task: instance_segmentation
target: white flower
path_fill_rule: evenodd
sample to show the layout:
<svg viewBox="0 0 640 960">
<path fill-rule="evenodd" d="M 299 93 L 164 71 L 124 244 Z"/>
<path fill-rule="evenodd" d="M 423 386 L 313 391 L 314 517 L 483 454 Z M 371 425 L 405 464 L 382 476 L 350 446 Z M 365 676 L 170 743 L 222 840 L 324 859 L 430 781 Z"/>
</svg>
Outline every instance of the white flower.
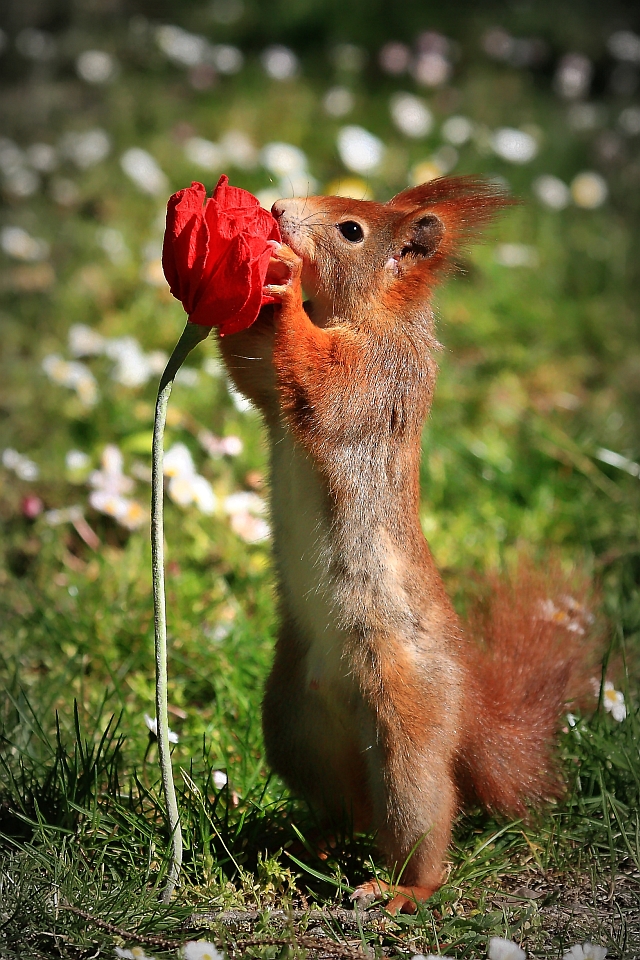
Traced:
<svg viewBox="0 0 640 960">
<path fill-rule="evenodd" d="M 239 491 L 227 497 L 224 502 L 223 507 L 230 519 L 230 525 L 234 532 L 248 543 L 256 543 L 261 542 L 269 538 L 271 531 L 269 525 L 261 516 L 266 510 L 266 502 L 255 493 L 244 491 Z"/>
<path fill-rule="evenodd" d="M 554 80 L 555 89 L 562 98 L 577 100 L 587 95 L 593 72 L 593 66 L 588 57 L 578 53 L 568 53 L 562 57 L 558 66 Z"/>
<path fill-rule="evenodd" d="M 629 30 L 621 30 L 613 33 L 609 38 L 607 42 L 607 46 L 611 54 L 619 60 L 633 63 L 640 64 L 640 36 Z"/>
<path fill-rule="evenodd" d="M 36 173 L 31 170 L 22 167 L 11 174 L 5 175 L 4 186 L 5 190 L 16 197 L 27 197 L 33 195 L 38 189 L 40 185 L 40 180 Z"/>
<path fill-rule="evenodd" d="M 607 183 L 602 176 L 595 172 L 587 171 L 577 175 L 572 182 L 570 188 L 573 199 L 577 206 L 587 209 L 594 209 L 602 205 L 606 200 L 608 193 Z"/>
<path fill-rule="evenodd" d="M 192 500 L 202 513 L 210 515 L 214 512 L 217 506 L 217 498 L 208 480 L 203 476 L 196 474 L 191 478 L 190 483 L 192 495 Z"/>
<path fill-rule="evenodd" d="M 249 543 L 259 543 L 269 538 L 271 532 L 269 524 L 261 518 L 258 518 L 247 512 L 248 513 L 236 513 L 232 515 L 230 524 L 233 531 L 244 540 Z"/>
<path fill-rule="evenodd" d="M 91 462 L 90 457 L 85 453 L 79 450 L 71 449 L 65 454 L 65 464 L 68 470 L 73 471 L 82 471 L 88 469 Z"/>
<path fill-rule="evenodd" d="M 111 140 L 105 131 L 99 128 L 95 129 L 81 133 L 72 132 L 64 135 L 60 142 L 60 150 L 62 154 L 68 157 L 81 169 L 86 169 L 100 162 L 108 156 L 111 148 Z"/>
<path fill-rule="evenodd" d="M 98 230 L 96 234 L 96 238 L 99 245 L 107 255 L 113 264 L 117 266 L 126 263 L 130 258 L 131 254 L 121 231 L 114 228 L 105 227 Z"/>
<path fill-rule="evenodd" d="M 264 500 L 255 493 L 246 491 L 240 491 L 226 497 L 223 506 L 226 513 L 230 516 L 248 512 L 254 515 L 260 515 L 264 513 L 266 509 L 266 504 Z"/>
<path fill-rule="evenodd" d="M 21 479 L 30 482 L 35 481 L 39 475 L 39 469 L 37 465 L 28 458 L 20 454 L 15 449 L 7 448 L 2 452 L 2 463 L 4 467 L 11 470 Z"/>
<path fill-rule="evenodd" d="M 497 263 L 507 267 L 536 267 L 538 264 L 538 255 L 536 249 L 533 247 L 521 244 L 507 243 L 498 245 L 495 250 L 495 259 Z"/>
<path fill-rule="evenodd" d="M 165 454 L 163 460 L 163 471 L 165 476 L 174 477 L 187 474 L 191 475 L 195 473 L 195 468 L 191 454 L 187 446 L 182 443 L 175 443 Z"/>
<path fill-rule="evenodd" d="M 147 361 L 151 374 L 160 375 L 164 370 L 168 361 L 168 354 L 161 350 L 154 350 L 146 355 Z"/>
<path fill-rule="evenodd" d="M 70 352 L 76 357 L 100 355 L 104 350 L 105 342 L 105 338 L 87 325 L 81 324 L 75 324 L 70 327 L 68 334 L 68 343 Z"/>
<path fill-rule="evenodd" d="M 283 142 L 271 142 L 266 145 L 261 152 L 261 162 L 264 167 L 281 179 L 278 188 L 278 196 L 305 196 L 313 193 L 317 185 L 316 180 L 307 172 L 307 158 L 303 151 L 291 144 Z"/>
<path fill-rule="evenodd" d="M 25 168 L 21 168 L 12 173 L 5 175 L 4 182 L 4 187 L 7 192 L 17 197 L 27 197 L 33 195 L 38 189 L 40 185 L 40 180 L 36 173 L 31 170 Z"/>
<path fill-rule="evenodd" d="M 449 61 L 441 52 L 433 51 L 428 51 L 420 55 L 415 62 L 411 70 L 417 82 L 424 86 L 434 87 L 442 85 L 449 79 L 451 72 L 451 65 Z"/>
<path fill-rule="evenodd" d="M 455 146 L 459 146 L 467 142 L 473 134 L 473 122 L 465 116 L 455 115 L 448 118 L 442 125 L 441 132 L 444 139 Z"/>
<path fill-rule="evenodd" d="M 223 789 L 227 783 L 228 779 L 227 775 L 222 771 L 216 770 L 213 774 L 213 778 L 214 786 L 219 790 Z"/>
<path fill-rule="evenodd" d="M 427 136 L 433 125 L 433 115 L 423 100 L 409 93 L 399 93 L 392 96 L 390 107 L 392 119 L 401 132 L 410 137 L 417 138 Z"/>
<path fill-rule="evenodd" d="M 623 721 L 626 718 L 627 712 L 623 693 L 615 689 L 612 681 L 605 681 L 603 692 L 602 702 L 606 711 L 611 713 L 614 719 L 619 722 Z M 596 698 L 600 697 L 600 683 L 597 679 L 592 678 L 591 683 Z"/>
<path fill-rule="evenodd" d="M 252 141 L 243 131 L 237 130 L 229 130 L 220 139 L 220 145 L 226 157 L 231 164 L 242 169 L 251 169 L 256 165 L 257 159 L 257 151 Z"/>
<path fill-rule="evenodd" d="M 98 397 L 97 384 L 94 376 L 86 365 L 77 361 L 66 361 L 56 354 L 44 356 L 42 363 L 43 370 L 52 381 L 66 387 L 75 389 L 79 399 L 84 406 L 93 406 L 97 401 Z"/>
<path fill-rule="evenodd" d="M 90 485 L 96 489 L 118 495 L 130 492 L 133 488 L 134 484 L 132 479 L 123 473 L 123 456 L 116 444 L 107 444 L 104 449 L 101 459 L 102 469 L 93 471 L 89 478 Z"/>
<path fill-rule="evenodd" d="M 175 382 L 187 387 L 193 388 L 197 386 L 199 382 L 199 373 L 195 368 L 187 366 L 182 366 L 177 372 L 175 378 Z"/>
<path fill-rule="evenodd" d="M 244 63 L 244 57 L 240 49 L 235 46 L 227 44 L 218 44 L 211 47 L 211 58 L 215 67 L 220 73 L 229 75 L 234 74 L 240 71 Z"/>
<path fill-rule="evenodd" d="M 587 941 L 582 944 L 575 945 L 563 955 L 563 960 L 604 960 L 607 954 L 607 949 L 599 945 Z"/>
<path fill-rule="evenodd" d="M 76 69 L 79 77 L 89 83 L 98 85 L 105 83 L 113 77 L 116 71 L 116 66 L 113 58 L 107 52 L 98 50 L 87 50 L 80 54 L 76 62 Z"/>
<path fill-rule="evenodd" d="M 189 33 L 181 28 L 173 25 L 165 25 L 157 28 L 155 32 L 156 42 L 165 55 L 175 63 L 181 66 L 194 67 L 206 61 L 211 46 L 205 37 Z"/>
<path fill-rule="evenodd" d="M 511 163 L 523 164 L 528 162 L 534 158 L 539 150 L 535 138 L 524 131 L 514 128 L 505 127 L 495 131 L 491 139 L 492 148 L 496 154 Z"/>
<path fill-rule="evenodd" d="M 111 359 L 116 361 L 116 365 L 112 373 L 112 378 L 125 386 L 134 388 L 146 384 L 151 374 L 149 362 L 136 339 L 130 336 L 111 339 L 105 342 L 104 353 Z"/>
<path fill-rule="evenodd" d="M 383 158 L 385 148 L 381 140 L 360 126 L 354 125 L 344 127 L 339 131 L 337 141 L 338 152 L 343 163 L 347 168 L 355 172 L 364 174 L 373 172 L 380 164 Z"/>
<path fill-rule="evenodd" d="M 514 941 L 496 937 L 492 937 L 489 942 L 488 955 L 489 960 L 526 960 L 526 954 Z"/>
<path fill-rule="evenodd" d="M 116 947 L 114 949 L 117 957 L 122 958 L 122 960 L 154 960 L 154 958 L 147 955 L 142 947 L 133 947 L 132 950 Z"/>
<path fill-rule="evenodd" d="M 2 228 L 0 235 L 0 244 L 4 252 L 15 259 L 32 262 L 40 261 L 46 259 L 49 254 L 49 245 L 45 240 L 32 237 L 29 233 L 20 227 L 12 226 L 7 226 Z"/>
<path fill-rule="evenodd" d="M 222 453 L 227 456 L 237 456 L 243 451 L 243 444 L 241 439 L 233 434 L 220 439 L 220 448 Z"/>
<path fill-rule="evenodd" d="M 187 160 L 192 163 L 206 170 L 218 170 L 223 168 L 226 161 L 225 152 L 219 144 L 213 142 L 200 137 L 192 137 L 187 139 L 184 145 L 184 153 Z"/>
<path fill-rule="evenodd" d="M 173 445 L 164 457 L 163 466 L 164 475 L 169 477 L 168 493 L 172 500 L 179 505 L 185 507 L 193 503 L 205 514 L 212 514 L 217 506 L 217 499 L 209 482 L 201 475 L 197 474 L 190 451 L 184 444 L 178 443 Z"/>
<path fill-rule="evenodd" d="M 233 435 L 226 437 L 217 437 L 209 431 L 203 429 L 198 434 L 197 439 L 201 445 L 212 458 L 218 458 L 222 456 L 237 456 L 242 452 L 243 446 L 241 439 Z"/>
<path fill-rule="evenodd" d="M 166 176 L 150 153 L 138 147 L 129 148 L 121 157 L 120 162 L 121 168 L 140 190 L 151 195 L 156 195 L 166 192 L 168 188 L 168 181 Z"/>
<path fill-rule="evenodd" d="M 405 72 L 409 65 L 411 58 L 411 53 L 409 49 L 406 45 L 396 41 L 390 41 L 381 48 L 379 55 L 379 61 L 382 68 L 385 72 L 394 75 L 399 75 Z"/>
<path fill-rule="evenodd" d="M 78 504 L 70 507 L 60 509 L 56 509 L 48 511 L 44 514 L 44 519 L 47 524 L 53 526 L 58 526 L 64 523 L 75 523 L 83 519 L 82 509 Z"/>
<path fill-rule="evenodd" d="M 220 951 L 211 943 L 207 941 L 202 940 L 198 941 L 188 941 L 182 948 L 182 957 L 186 960 L 224 960 L 224 953 Z"/>
<path fill-rule="evenodd" d="M 260 156 L 262 165 L 268 170 L 280 177 L 284 177 L 305 171 L 307 167 L 307 158 L 303 151 L 291 144 L 283 142 L 272 142 L 265 145 Z"/>
<path fill-rule="evenodd" d="M 151 734 L 157 738 L 157 718 L 151 716 L 145 713 L 144 718 L 145 723 Z M 174 743 L 174 744 L 179 742 L 179 735 L 169 729 L 168 734 L 169 742 Z"/>
<path fill-rule="evenodd" d="M 586 625 L 593 622 L 593 615 L 572 597 L 567 595 L 560 598 L 560 605 L 557 605 L 549 598 L 540 603 L 538 609 L 540 618 L 548 622 L 558 624 L 570 632 L 583 636 L 586 632 Z"/>
<path fill-rule="evenodd" d="M 355 104 L 355 100 L 353 94 L 346 87 L 338 86 L 328 90 L 323 99 L 323 106 L 325 111 L 331 116 L 340 117 L 345 115 L 352 110 Z"/>
<path fill-rule="evenodd" d="M 552 175 L 542 175 L 533 182 L 533 188 L 534 192 L 540 201 L 550 208 L 556 210 L 564 209 L 569 203 L 571 199 L 570 191 L 567 185 L 560 179 Z"/>
<path fill-rule="evenodd" d="M 26 158 L 29 165 L 39 172 L 48 173 L 56 168 L 58 160 L 55 148 L 46 143 L 37 142 L 31 145 L 26 151 Z"/>
<path fill-rule="evenodd" d="M 143 524 L 147 516 L 142 506 L 135 500 L 130 499 L 102 490 L 97 490 L 90 493 L 89 500 L 91 507 L 104 514 L 110 516 L 127 529 L 134 530 Z"/>
<path fill-rule="evenodd" d="M 291 78 L 297 74 L 299 67 L 298 59 L 292 50 L 282 45 L 274 45 L 267 48 L 261 55 L 261 60 L 264 68 L 268 75 L 274 79 L 279 80 L 286 80 Z"/>
</svg>

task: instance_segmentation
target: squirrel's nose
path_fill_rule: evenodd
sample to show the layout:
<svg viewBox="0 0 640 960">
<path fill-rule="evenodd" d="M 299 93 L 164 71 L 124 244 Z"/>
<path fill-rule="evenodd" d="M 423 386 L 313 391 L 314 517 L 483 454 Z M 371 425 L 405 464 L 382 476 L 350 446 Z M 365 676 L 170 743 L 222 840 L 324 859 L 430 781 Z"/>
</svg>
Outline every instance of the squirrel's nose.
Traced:
<svg viewBox="0 0 640 960">
<path fill-rule="evenodd" d="M 281 199 L 273 203 L 271 210 L 272 215 L 277 219 L 278 219 L 284 214 L 286 206 L 286 200 Z"/>
</svg>

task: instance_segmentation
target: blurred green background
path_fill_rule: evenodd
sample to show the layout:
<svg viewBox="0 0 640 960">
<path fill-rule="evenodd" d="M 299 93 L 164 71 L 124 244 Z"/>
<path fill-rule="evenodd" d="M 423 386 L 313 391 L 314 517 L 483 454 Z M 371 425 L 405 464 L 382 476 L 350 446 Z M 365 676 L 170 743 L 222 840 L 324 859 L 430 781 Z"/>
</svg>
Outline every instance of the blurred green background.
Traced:
<svg viewBox="0 0 640 960">
<path fill-rule="evenodd" d="M 465 255 L 461 270 L 436 293 L 440 373 L 433 413 L 424 435 L 422 522 L 456 600 L 463 604 L 470 572 L 496 568 L 524 548 L 543 560 L 550 549 L 594 572 L 614 639 L 636 677 L 640 619 L 638 514 L 640 481 L 640 329 L 637 304 L 640 284 L 640 16 L 635 5 L 619 3 L 458 3 L 313 0 L 152 2 L 5 2 L 0 13 L 0 330 L 0 498 L 1 546 L 0 703 L 5 742 L 28 756 L 48 758 L 26 703 L 45 732 L 54 729 L 56 711 L 72 738 L 74 697 L 83 723 L 100 733 L 108 714 L 123 712 L 125 770 L 139 769 L 151 746 L 142 714 L 153 714 L 152 623 L 147 516 L 153 403 L 159 373 L 185 322 L 182 307 L 169 295 L 159 260 L 167 197 L 196 178 L 212 190 L 221 172 L 269 205 L 280 195 L 332 192 L 385 200 L 408 185 L 444 174 L 479 174 L 497 179 L 520 201 Z M 181 734 L 173 759 L 186 765 L 203 748 L 240 800 L 264 782 L 258 708 L 274 632 L 264 443 L 258 416 L 229 388 L 211 338 L 190 357 L 172 396 L 167 442 L 174 463 L 167 484 L 167 514 L 171 725 Z M 283 789 L 271 779 L 266 798 L 280 797 Z"/>
</svg>

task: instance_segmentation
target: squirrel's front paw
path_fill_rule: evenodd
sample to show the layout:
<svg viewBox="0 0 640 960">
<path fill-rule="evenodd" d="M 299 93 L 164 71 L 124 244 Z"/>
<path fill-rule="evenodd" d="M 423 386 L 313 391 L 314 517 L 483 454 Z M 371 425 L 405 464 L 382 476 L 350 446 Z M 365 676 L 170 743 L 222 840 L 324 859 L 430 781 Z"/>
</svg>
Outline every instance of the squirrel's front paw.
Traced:
<svg viewBox="0 0 640 960">
<path fill-rule="evenodd" d="M 302 268 L 302 259 L 287 246 L 276 241 L 269 241 L 272 248 L 272 254 L 267 271 L 266 280 L 263 290 L 264 295 L 269 297 L 276 301 L 282 301 L 300 287 L 300 280 Z"/>
</svg>

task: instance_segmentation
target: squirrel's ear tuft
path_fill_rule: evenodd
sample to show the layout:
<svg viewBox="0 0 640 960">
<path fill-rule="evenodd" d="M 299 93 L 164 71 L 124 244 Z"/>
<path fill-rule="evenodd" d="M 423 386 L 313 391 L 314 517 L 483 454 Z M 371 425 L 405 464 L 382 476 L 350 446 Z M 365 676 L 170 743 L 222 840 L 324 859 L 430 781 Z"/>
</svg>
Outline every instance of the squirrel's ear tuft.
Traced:
<svg viewBox="0 0 640 960">
<path fill-rule="evenodd" d="M 505 207 L 518 202 L 507 196 L 501 184 L 477 177 L 440 177 L 416 187 L 411 187 L 389 200 L 387 206 L 405 214 L 402 225 L 415 225 L 416 238 L 400 248 L 402 260 L 409 253 L 412 260 L 422 259 L 424 265 L 420 270 L 421 275 L 427 270 L 427 275 L 433 280 L 454 263 L 461 247 L 479 238 L 480 229 L 492 220 Z M 416 236 L 422 230 L 423 243 Z M 397 237 L 402 245 L 403 237 L 402 231 Z M 405 235 L 410 237 L 411 226 Z"/>
<path fill-rule="evenodd" d="M 433 269 L 445 266 L 464 244 L 477 239 L 480 229 L 492 220 L 504 208 L 519 202 L 507 196 L 502 185 L 490 180 L 474 177 L 463 176 L 457 177 L 439 178 L 401 192 L 388 202 L 388 206 L 414 215 L 419 214 L 425 221 L 430 215 L 444 226 L 436 249 L 437 255 L 432 262 Z"/>
</svg>

